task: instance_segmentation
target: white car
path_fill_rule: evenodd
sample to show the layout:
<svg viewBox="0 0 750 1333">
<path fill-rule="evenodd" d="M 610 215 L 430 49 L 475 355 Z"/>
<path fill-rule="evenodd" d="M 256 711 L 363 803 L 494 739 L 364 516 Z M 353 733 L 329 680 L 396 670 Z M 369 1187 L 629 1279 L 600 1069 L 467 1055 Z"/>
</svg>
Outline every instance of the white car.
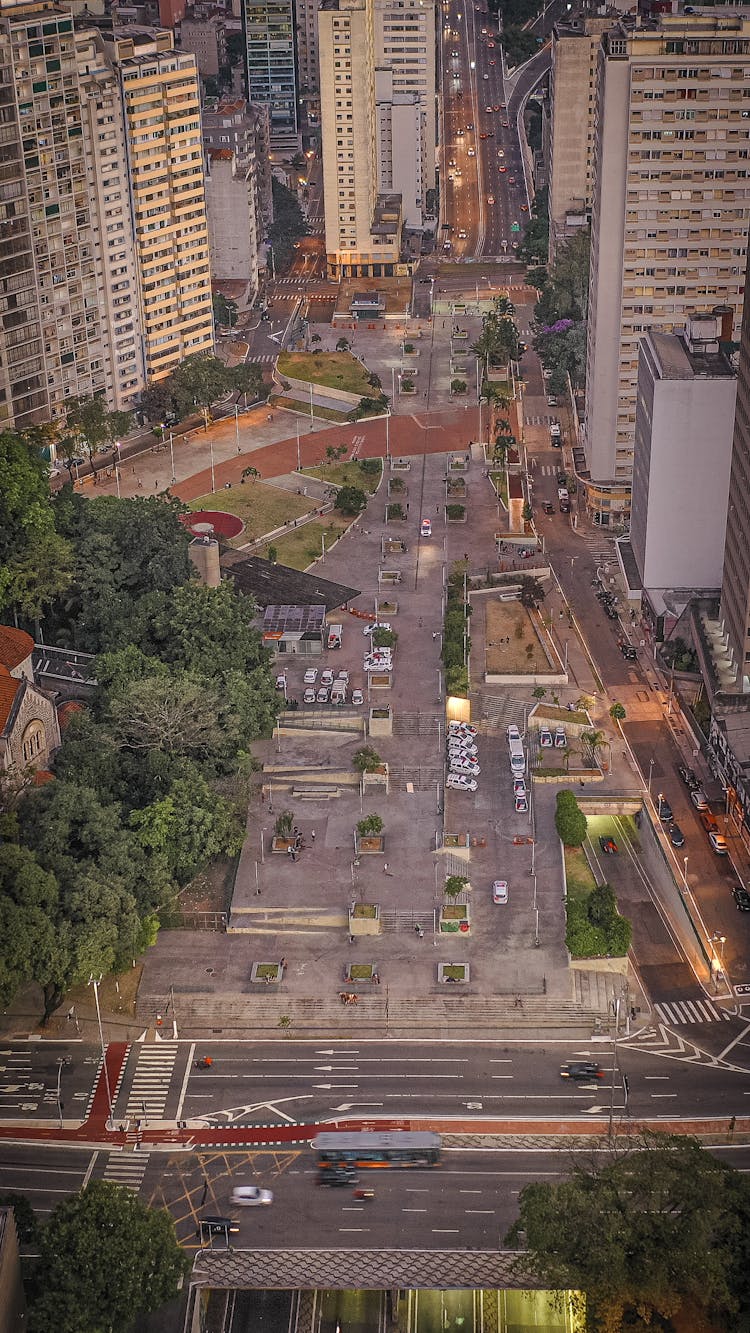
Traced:
<svg viewBox="0 0 750 1333">
<path fill-rule="evenodd" d="M 449 773 L 445 781 L 445 786 L 450 789 L 462 791 L 475 792 L 479 786 L 476 779 L 460 773 Z"/>
<path fill-rule="evenodd" d="M 253 1206 L 270 1205 L 273 1201 L 272 1191 L 255 1186 L 240 1186 L 233 1189 L 231 1197 L 232 1203 L 242 1206 Z"/>
<path fill-rule="evenodd" d="M 508 900 L 508 885 L 507 881 L 499 880 L 495 880 L 492 886 L 492 898 L 494 904 L 507 904 Z"/>
<path fill-rule="evenodd" d="M 420 532 L 420 536 L 423 538 L 428 538 L 432 536 L 432 524 L 430 519 L 424 518 L 421 523 Z"/>
<path fill-rule="evenodd" d="M 466 759 L 452 758 L 449 765 L 450 773 L 461 773 L 476 777 L 480 776 L 481 770 L 479 764 L 474 760 L 467 758 Z"/>
<path fill-rule="evenodd" d="M 521 814 L 528 813 L 528 802 L 526 794 L 519 793 L 515 795 L 515 812 Z"/>
<path fill-rule="evenodd" d="M 370 635 L 376 630 L 384 630 L 391 631 L 391 624 L 384 622 L 374 622 L 366 625 L 363 629 L 363 633 L 366 637 Z"/>
<path fill-rule="evenodd" d="M 507 739 L 508 741 L 521 739 L 518 727 L 514 724 L 510 724 L 507 729 Z"/>
<path fill-rule="evenodd" d="M 363 669 L 365 673 L 378 672 L 389 672 L 393 669 L 390 661 L 376 661 L 366 660 L 363 664 Z"/>
<path fill-rule="evenodd" d="M 361 706 L 364 702 L 364 695 L 362 689 L 353 689 L 351 703 L 356 706 Z"/>
<path fill-rule="evenodd" d="M 338 673 L 336 680 L 344 684 L 349 684 L 349 671 L 343 670 Z"/>
<path fill-rule="evenodd" d="M 318 673 L 316 668 L 310 668 L 305 671 L 303 681 L 305 685 L 315 685 Z"/>
<path fill-rule="evenodd" d="M 275 689 L 285 691 L 286 687 L 286 678 L 285 673 L 282 672 L 277 675 L 275 679 Z"/>
<path fill-rule="evenodd" d="M 448 728 L 449 735 L 462 735 L 474 737 L 477 733 L 477 728 L 468 723 L 457 721 L 449 721 Z"/>
<path fill-rule="evenodd" d="M 334 679 L 334 672 L 330 669 L 325 669 L 321 674 L 320 682 L 321 686 L 326 686 L 330 687 L 333 683 Z"/>
<path fill-rule="evenodd" d="M 328 687 L 323 686 L 317 690 L 317 703 L 329 703 L 330 691 Z"/>
<path fill-rule="evenodd" d="M 526 796 L 526 788 L 525 779 L 517 776 L 513 781 L 514 796 L 521 795 Z"/>
<path fill-rule="evenodd" d="M 553 736 L 551 731 L 549 728 L 543 727 L 540 731 L 540 746 L 543 748 L 553 748 Z"/>
<path fill-rule="evenodd" d="M 313 686 L 305 689 L 303 696 L 303 704 L 314 704 L 316 701 L 316 692 Z"/>
<path fill-rule="evenodd" d="M 470 757 L 475 759 L 478 753 L 476 746 L 471 745 L 453 744 L 448 744 L 447 751 L 449 756 Z"/>
</svg>

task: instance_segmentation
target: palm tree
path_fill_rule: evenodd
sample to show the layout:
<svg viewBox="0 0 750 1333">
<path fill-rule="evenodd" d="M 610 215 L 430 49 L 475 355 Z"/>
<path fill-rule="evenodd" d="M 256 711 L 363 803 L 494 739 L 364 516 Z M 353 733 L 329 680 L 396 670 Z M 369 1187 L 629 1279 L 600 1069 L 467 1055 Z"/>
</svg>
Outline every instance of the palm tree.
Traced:
<svg viewBox="0 0 750 1333">
<path fill-rule="evenodd" d="M 589 748 L 592 764 L 595 765 L 596 761 L 597 752 L 606 741 L 606 736 L 603 730 L 588 730 L 581 733 L 581 741 Z"/>
</svg>

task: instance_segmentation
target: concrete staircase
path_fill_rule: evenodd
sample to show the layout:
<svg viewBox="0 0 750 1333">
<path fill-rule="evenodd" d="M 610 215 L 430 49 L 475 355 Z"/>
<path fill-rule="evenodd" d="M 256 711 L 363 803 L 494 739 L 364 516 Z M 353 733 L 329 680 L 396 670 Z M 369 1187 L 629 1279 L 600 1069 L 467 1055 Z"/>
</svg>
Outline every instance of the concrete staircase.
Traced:
<svg viewBox="0 0 750 1333">
<path fill-rule="evenodd" d="M 433 994 L 420 997 L 389 997 L 387 986 L 377 988 L 376 993 L 359 994 L 357 1005 L 343 1005 L 336 995 L 321 998 L 286 995 L 275 984 L 246 993 L 213 995 L 175 992 L 175 1003 L 181 1034 L 197 1038 L 220 1034 L 248 1037 L 288 1030 L 291 1034 L 310 1036 L 365 1035 L 374 1036 L 442 1036 L 453 1039 L 492 1037 L 498 1034 L 589 1035 L 594 1031 L 606 1032 L 610 1016 L 572 1000 L 541 996 L 522 996 L 520 1006 L 514 996 L 449 995 Z M 139 994 L 136 1016 L 142 1023 L 152 1025 L 163 1006 L 163 995 L 158 998 Z"/>
<path fill-rule="evenodd" d="M 317 908 L 295 907 L 252 907 L 233 907 L 227 928 L 227 934 L 244 934 L 257 936 L 287 934 L 295 936 L 313 936 L 348 929 L 348 918 L 345 912 Z"/>
</svg>

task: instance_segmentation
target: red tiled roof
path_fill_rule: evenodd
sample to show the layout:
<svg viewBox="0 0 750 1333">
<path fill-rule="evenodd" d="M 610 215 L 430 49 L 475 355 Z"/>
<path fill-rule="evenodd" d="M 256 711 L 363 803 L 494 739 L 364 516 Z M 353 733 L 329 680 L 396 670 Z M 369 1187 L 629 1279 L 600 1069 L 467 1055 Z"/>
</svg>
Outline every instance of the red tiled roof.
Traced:
<svg viewBox="0 0 750 1333">
<path fill-rule="evenodd" d="M 9 669 L 0 663 L 0 734 L 5 730 L 17 692 L 23 683 L 11 675 Z"/>
<path fill-rule="evenodd" d="M 57 716 L 61 732 L 65 730 L 73 715 L 74 715 L 84 710 L 84 706 L 80 703 L 76 701 L 64 701 L 57 709 Z"/>
<path fill-rule="evenodd" d="M 33 638 L 28 633 L 9 626 L 0 625 L 0 663 L 10 670 L 22 663 L 31 654 L 34 644 Z"/>
<path fill-rule="evenodd" d="M 54 774 L 47 770 L 39 769 L 34 772 L 32 781 L 34 786 L 40 786 L 54 780 Z"/>
</svg>

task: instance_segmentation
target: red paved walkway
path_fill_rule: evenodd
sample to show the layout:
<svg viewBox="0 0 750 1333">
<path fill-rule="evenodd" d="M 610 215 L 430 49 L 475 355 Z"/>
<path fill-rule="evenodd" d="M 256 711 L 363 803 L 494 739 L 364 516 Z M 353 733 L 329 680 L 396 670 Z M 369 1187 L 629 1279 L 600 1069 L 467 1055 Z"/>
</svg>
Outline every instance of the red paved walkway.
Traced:
<svg viewBox="0 0 750 1333">
<path fill-rule="evenodd" d="M 475 406 L 466 410 L 443 412 L 416 412 L 409 416 L 391 416 L 389 428 L 390 455 L 394 457 L 467 450 L 478 429 L 478 413 Z M 299 447 L 301 467 L 313 466 L 326 460 L 326 447 L 348 445 L 348 457 L 384 457 L 386 453 L 386 422 L 384 418 L 371 421 L 347 423 L 325 430 L 305 433 L 305 422 L 301 420 Z M 249 465 L 255 467 L 263 478 L 288 474 L 297 468 L 297 439 L 293 437 L 216 464 L 214 471 L 216 490 L 222 489 L 226 482 L 238 483 L 243 470 Z M 211 468 L 205 468 L 170 489 L 185 503 L 211 491 Z"/>
</svg>

